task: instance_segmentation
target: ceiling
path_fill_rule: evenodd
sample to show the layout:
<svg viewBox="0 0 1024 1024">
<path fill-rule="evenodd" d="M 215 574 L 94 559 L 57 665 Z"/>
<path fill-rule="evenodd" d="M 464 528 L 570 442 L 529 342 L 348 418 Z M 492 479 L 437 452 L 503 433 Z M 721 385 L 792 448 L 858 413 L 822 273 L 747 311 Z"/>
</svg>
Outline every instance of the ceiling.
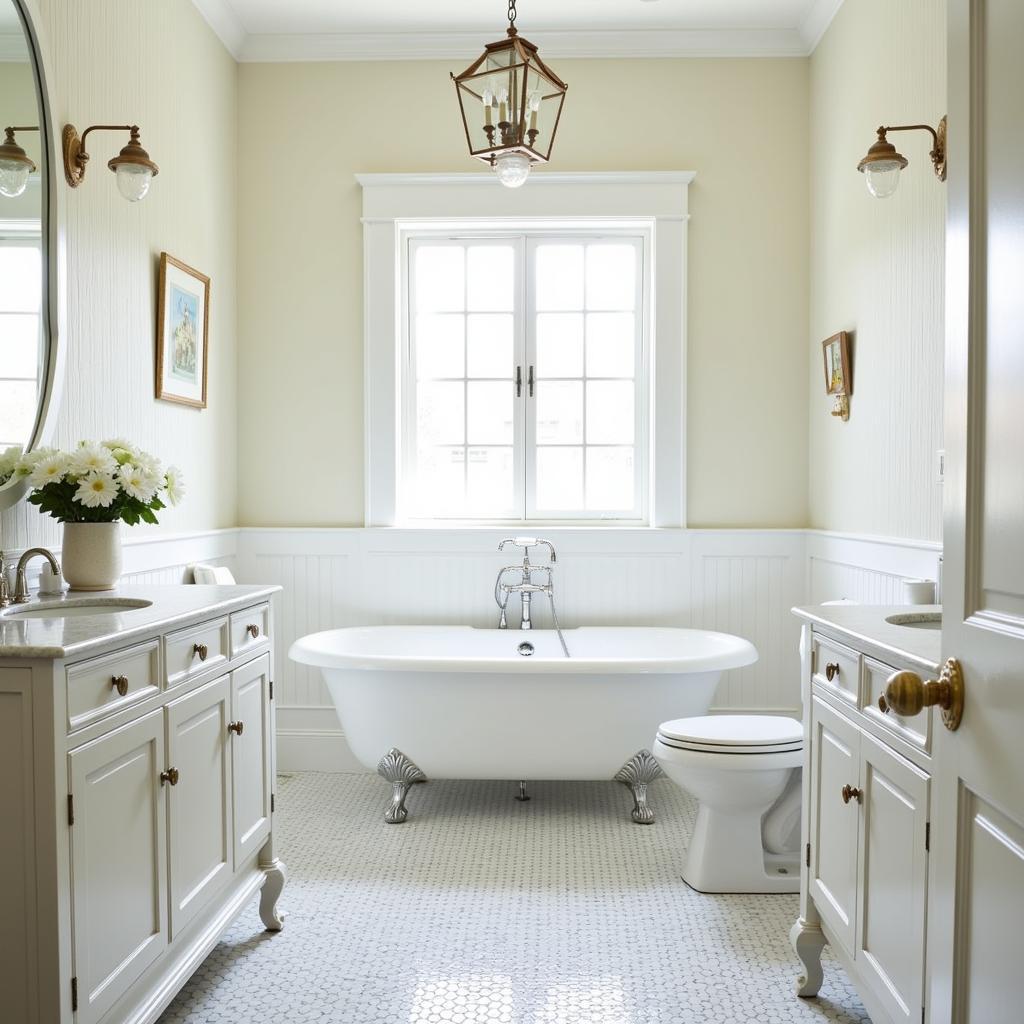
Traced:
<svg viewBox="0 0 1024 1024">
<path fill-rule="evenodd" d="M 811 52 L 843 0 L 519 0 L 517 26 L 523 35 L 543 48 L 546 57 L 800 56 Z M 504 0 L 298 0 L 192 0 L 237 60 L 249 61 L 471 58 L 479 53 L 482 43 L 502 36 L 508 20 Z"/>
</svg>

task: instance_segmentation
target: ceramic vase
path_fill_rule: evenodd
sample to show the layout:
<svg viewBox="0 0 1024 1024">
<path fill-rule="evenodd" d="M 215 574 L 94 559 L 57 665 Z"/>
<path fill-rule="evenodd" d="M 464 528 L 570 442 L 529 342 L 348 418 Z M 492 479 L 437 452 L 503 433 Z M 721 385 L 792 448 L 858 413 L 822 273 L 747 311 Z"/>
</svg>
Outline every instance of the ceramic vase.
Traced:
<svg viewBox="0 0 1024 1024">
<path fill-rule="evenodd" d="M 64 524 L 64 535 L 61 560 L 63 576 L 72 591 L 102 591 L 114 589 L 119 579 L 122 569 L 122 554 L 119 522 L 101 523 L 68 522 Z"/>
</svg>

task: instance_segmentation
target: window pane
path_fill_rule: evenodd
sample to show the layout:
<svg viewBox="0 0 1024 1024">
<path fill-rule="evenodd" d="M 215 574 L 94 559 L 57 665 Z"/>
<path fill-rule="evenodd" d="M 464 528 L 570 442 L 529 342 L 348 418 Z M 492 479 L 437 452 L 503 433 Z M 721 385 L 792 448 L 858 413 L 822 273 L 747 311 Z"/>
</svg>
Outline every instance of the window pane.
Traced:
<svg viewBox="0 0 1024 1024">
<path fill-rule="evenodd" d="M 551 444 L 555 443 L 576 444 L 583 442 L 583 382 L 543 381 L 537 384 L 536 432 L 538 444 Z"/>
<path fill-rule="evenodd" d="M 35 419 L 37 386 L 35 380 L 25 382 L 0 382 L 0 442 L 7 444 L 27 444 Z"/>
<path fill-rule="evenodd" d="M 40 309 L 41 293 L 41 258 L 39 249 L 34 246 L 22 245 L 0 245 L 0 310 L 7 312 L 36 312 Z"/>
<path fill-rule="evenodd" d="M 634 386 L 632 381 L 587 381 L 587 444 L 631 444 L 634 439 Z"/>
<path fill-rule="evenodd" d="M 419 449 L 414 495 L 415 514 L 421 516 L 464 513 L 465 504 L 465 451 L 462 447 L 446 448 L 428 448 Z"/>
<path fill-rule="evenodd" d="M 465 372 L 464 344 L 464 316 L 460 314 L 428 314 L 417 315 L 415 345 L 418 378 L 463 377 Z"/>
<path fill-rule="evenodd" d="M 509 314 L 472 314 L 467 317 L 467 372 L 469 377 L 498 377 L 511 379 L 513 372 L 513 316 Z"/>
<path fill-rule="evenodd" d="M 464 385 L 460 382 L 422 382 L 417 385 L 417 440 L 420 445 L 444 444 L 448 445 L 464 443 Z"/>
<path fill-rule="evenodd" d="M 470 246 L 467 251 L 467 309 L 474 311 L 496 312 L 501 311 L 512 311 L 515 280 L 514 261 L 514 249 L 509 245 L 499 246 Z"/>
<path fill-rule="evenodd" d="M 588 447 L 586 451 L 586 509 L 592 511 L 631 511 L 634 506 L 634 449 L 630 447 L 609 448 L 603 447 Z"/>
<path fill-rule="evenodd" d="M 636 281 L 636 251 L 634 245 L 614 244 L 592 244 L 587 247 L 586 272 L 586 304 L 588 309 L 605 310 L 633 310 L 635 303 Z"/>
<path fill-rule="evenodd" d="M 0 378 L 20 377 L 36 379 L 38 372 L 39 346 L 39 319 L 37 315 L 31 314 L 0 315 Z"/>
<path fill-rule="evenodd" d="M 587 376 L 606 377 L 633 377 L 635 370 L 635 316 L 630 313 L 598 313 L 586 315 L 586 336 Z"/>
<path fill-rule="evenodd" d="M 512 512 L 514 502 L 514 460 L 512 447 L 470 447 L 468 451 L 467 478 L 467 510 L 470 514 L 491 515 Z"/>
<path fill-rule="evenodd" d="M 565 447 L 554 448 L 540 447 L 536 453 L 536 502 L 538 509 L 549 511 L 569 511 L 583 509 L 583 448 Z"/>
<path fill-rule="evenodd" d="M 464 309 L 465 284 L 464 277 L 464 248 L 455 245 L 437 246 L 424 245 L 416 248 L 415 270 L 416 312 L 431 311 L 460 311 Z"/>
<path fill-rule="evenodd" d="M 537 372 L 540 377 L 583 377 L 583 315 L 578 313 L 543 313 L 536 316 L 536 338 Z"/>
<path fill-rule="evenodd" d="M 513 441 L 513 385 L 509 382 L 469 382 L 467 386 L 468 395 L 467 418 L 468 443 L 473 445 L 490 444 L 512 445 Z"/>
<path fill-rule="evenodd" d="M 536 308 L 543 311 L 552 310 L 581 310 L 583 306 L 583 279 L 584 247 L 580 245 L 567 245 L 549 244 L 536 247 L 535 281 L 536 285 Z"/>
</svg>

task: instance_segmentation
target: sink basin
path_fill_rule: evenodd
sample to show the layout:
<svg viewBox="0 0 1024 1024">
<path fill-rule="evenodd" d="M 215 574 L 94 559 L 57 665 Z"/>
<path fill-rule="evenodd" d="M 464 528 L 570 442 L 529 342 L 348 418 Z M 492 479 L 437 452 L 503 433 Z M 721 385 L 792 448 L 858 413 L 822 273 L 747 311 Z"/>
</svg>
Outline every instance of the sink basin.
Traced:
<svg viewBox="0 0 1024 1024">
<path fill-rule="evenodd" d="M 152 601 L 140 599 L 112 598 L 74 598 L 66 600 L 12 607 L 2 614 L 4 618 L 26 619 L 31 618 L 45 618 L 49 619 L 114 614 L 146 608 L 152 606 Z"/>
<path fill-rule="evenodd" d="M 928 630 L 941 630 L 942 617 L 941 612 L 922 612 L 920 613 L 901 613 L 886 617 L 885 621 L 890 624 Z"/>
</svg>

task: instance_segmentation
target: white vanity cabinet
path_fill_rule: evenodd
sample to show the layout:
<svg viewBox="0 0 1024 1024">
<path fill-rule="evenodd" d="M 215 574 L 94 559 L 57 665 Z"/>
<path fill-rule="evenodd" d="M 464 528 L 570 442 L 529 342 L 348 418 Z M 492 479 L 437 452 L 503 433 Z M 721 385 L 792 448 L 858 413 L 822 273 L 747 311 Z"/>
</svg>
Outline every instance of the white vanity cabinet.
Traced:
<svg viewBox="0 0 1024 1024">
<path fill-rule="evenodd" d="M 890 674 L 903 670 L 934 674 L 938 638 L 905 637 L 881 627 L 874 640 L 862 621 L 894 609 L 817 609 L 804 630 L 804 720 L 805 724 L 804 817 L 805 862 L 802 873 L 801 914 L 791 936 L 807 972 L 797 985 L 800 996 L 814 996 L 823 981 L 819 955 L 826 940 L 853 980 L 875 1024 L 916 1024 L 926 1020 L 926 914 L 930 824 L 930 709 L 911 720 L 881 710 L 877 701 Z M 849 633 L 823 617 L 832 613 L 851 626 Z"/>
<path fill-rule="evenodd" d="M 261 915 L 268 929 L 282 927 L 275 905 L 285 879 L 273 842 L 274 770 L 271 588 L 241 587 L 138 588 L 131 595 L 153 598 L 152 608 L 129 615 L 103 615 L 89 638 L 89 618 L 14 623 L 0 618 L 0 813 L 7 826 L 0 834 L 0 870 L 14 896 L 14 913 L 0 916 L 0 1019 L 35 1024 L 144 1024 L 155 1020 L 244 905 L 262 888 Z M 259 626 L 259 636 L 237 644 L 230 628 L 236 615 Z"/>
</svg>

